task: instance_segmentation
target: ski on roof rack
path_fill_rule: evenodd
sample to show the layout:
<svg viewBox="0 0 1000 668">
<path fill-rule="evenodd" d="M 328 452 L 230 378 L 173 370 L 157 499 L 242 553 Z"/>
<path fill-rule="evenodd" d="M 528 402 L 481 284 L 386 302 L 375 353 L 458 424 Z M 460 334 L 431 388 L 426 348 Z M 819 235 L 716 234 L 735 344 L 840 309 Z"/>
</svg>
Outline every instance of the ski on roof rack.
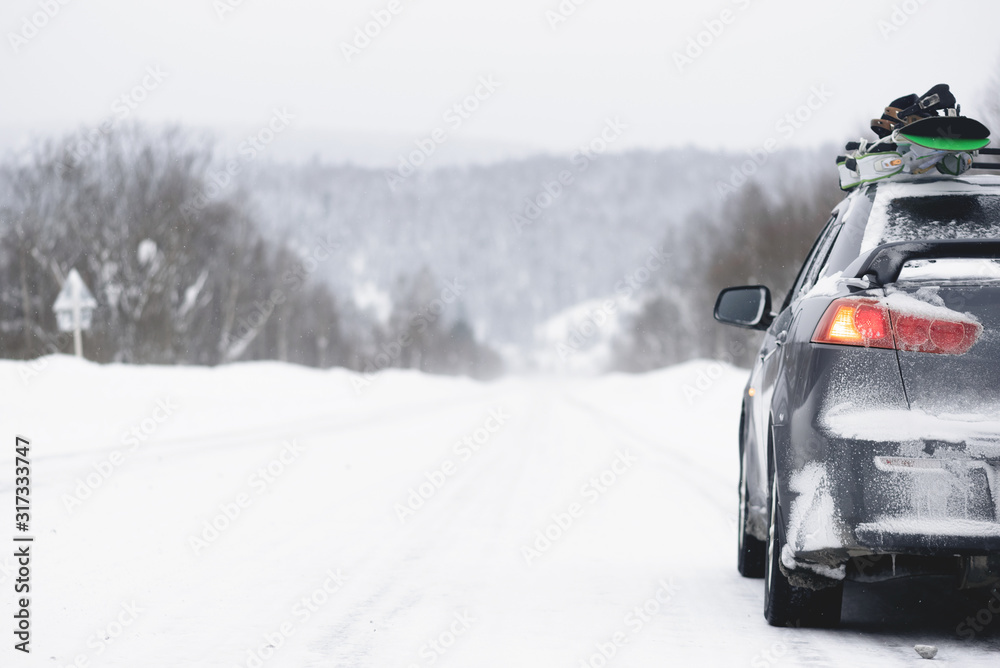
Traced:
<svg viewBox="0 0 1000 668">
<path fill-rule="evenodd" d="M 850 190 L 858 186 L 899 176 L 944 175 L 958 176 L 971 168 L 1000 169 L 1000 163 L 983 163 L 974 160 L 978 155 L 1000 155 L 1000 150 L 985 148 L 989 142 L 990 129 L 978 121 L 960 115 L 960 107 L 947 84 L 937 84 L 922 96 L 911 94 L 896 99 L 887 106 L 881 118 L 872 120 L 871 128 L 879 140 L 850 142 L 845 147 L 846 153 L 836 158 L 842 190 Z"/>
</svg>

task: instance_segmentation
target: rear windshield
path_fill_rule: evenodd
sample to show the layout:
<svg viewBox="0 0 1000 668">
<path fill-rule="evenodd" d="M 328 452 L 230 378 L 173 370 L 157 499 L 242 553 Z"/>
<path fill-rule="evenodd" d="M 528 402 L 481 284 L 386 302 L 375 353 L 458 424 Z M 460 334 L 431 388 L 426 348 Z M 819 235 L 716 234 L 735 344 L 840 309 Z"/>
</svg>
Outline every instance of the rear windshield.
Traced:
<svg viewBox="0 0 1000 668">
<path fill-rule="evenodd" d="M 1000 195 L 977 195 L 956 194 L 925 197 L 906 197 L 892 200 L 886 210 L 886 222 L 876 245 L 892 242 L 928 239 L 989 238 L 1000 239 Z"/>
</svg>

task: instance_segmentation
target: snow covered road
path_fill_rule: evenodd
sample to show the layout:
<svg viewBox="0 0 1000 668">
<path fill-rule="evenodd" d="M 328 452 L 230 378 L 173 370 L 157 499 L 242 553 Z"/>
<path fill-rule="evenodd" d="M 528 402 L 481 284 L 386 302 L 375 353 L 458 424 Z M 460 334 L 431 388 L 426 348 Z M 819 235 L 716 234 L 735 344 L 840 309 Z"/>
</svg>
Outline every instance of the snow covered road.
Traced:
<svg viewBox="0 0 1000 668">
<path fill-rule="evenodd" d="M 983 599 L 951 592 L 949 583 L 918 581 L 847 587 L 843 628 L 833 631 L 769 628 L 762 617 L 763 582 L 741 579 L 735 571 L 736 425 L 745 372 L 700 361 L 654 374 L 586 379 L 515 378 L 489 384 L 400 372 L 383 374 L 358 394 L 348 372 L 310 370 L 277 364 L 243 364 L 218 369 L 99 366 L 67 358 L 48 358 L 44 368 L 1 362 L 4 438 L 11 442 L 0 457 L 0 501 L 12 507 L 13 435 L 31 439 L 33 459 L 32 655 L 14 652 L 11 637 L 0 651 L 1 666 L 289 666 L 756 666 L 912 665 L 920 661 L 913 644 L 937 644 L 942 666 L 995 666 L 1000 655 L 1000 624 Z M 14 612 L 13 559 L 0 556 L 0 614 L 10 620 Z M 974 632 L 964 621 L 985 609 L 991 621 Z"/>
</svg>

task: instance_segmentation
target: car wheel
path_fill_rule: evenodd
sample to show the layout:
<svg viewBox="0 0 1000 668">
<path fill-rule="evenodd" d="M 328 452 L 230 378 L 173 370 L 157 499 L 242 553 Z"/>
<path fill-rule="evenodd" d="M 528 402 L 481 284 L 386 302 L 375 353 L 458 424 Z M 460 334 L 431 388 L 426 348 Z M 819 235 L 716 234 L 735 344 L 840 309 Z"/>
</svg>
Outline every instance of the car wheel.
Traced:
<svg viewBox="0 0 1000 668">
<path fill-rule="evenodd" d="M 765 579 L 765 617 L 771 626 L 820 627 L 832 628 L 839 624 L 842 604 L 843 582 L 837 582 L 832 586 L 820 589 L 813 589 L 793 586 L 780 568 L 782 541 L 781 531 L 778 525 L 776 475 L 772 474 L 769 528 L 769 538 L 767 544 Z"/>
<path fill-rule="evenodd" d="M 765 574 L 765 561 L 767 554 L 767 546 L 765 542 L 748 533 L 746 528 L 749 509 L 749 503 L 747 485 L 741 462 L 739 513 L 737 532 L 738 536 L 738 571 L 743 577 L 752 578 L 762 578 Z"/>
</svg>

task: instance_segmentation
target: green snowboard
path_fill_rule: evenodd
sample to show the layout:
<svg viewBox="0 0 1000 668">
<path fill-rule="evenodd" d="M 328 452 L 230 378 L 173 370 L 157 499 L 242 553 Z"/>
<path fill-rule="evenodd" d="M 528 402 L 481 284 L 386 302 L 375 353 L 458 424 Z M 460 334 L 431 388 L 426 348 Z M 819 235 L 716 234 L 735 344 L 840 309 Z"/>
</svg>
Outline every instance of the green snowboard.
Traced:
<svg viewBox="0 0 1000 668">
<path fill-rule="evenodd" d="M 937 116 L 920 120 L 905 126 L 898 130 L 898 138 L 919 146 L 935 150 L 954 151 L 976 151 L 989 144 L 989 129 L 981 123 L 969 117 L 959 117 Z"/>
</svg>

